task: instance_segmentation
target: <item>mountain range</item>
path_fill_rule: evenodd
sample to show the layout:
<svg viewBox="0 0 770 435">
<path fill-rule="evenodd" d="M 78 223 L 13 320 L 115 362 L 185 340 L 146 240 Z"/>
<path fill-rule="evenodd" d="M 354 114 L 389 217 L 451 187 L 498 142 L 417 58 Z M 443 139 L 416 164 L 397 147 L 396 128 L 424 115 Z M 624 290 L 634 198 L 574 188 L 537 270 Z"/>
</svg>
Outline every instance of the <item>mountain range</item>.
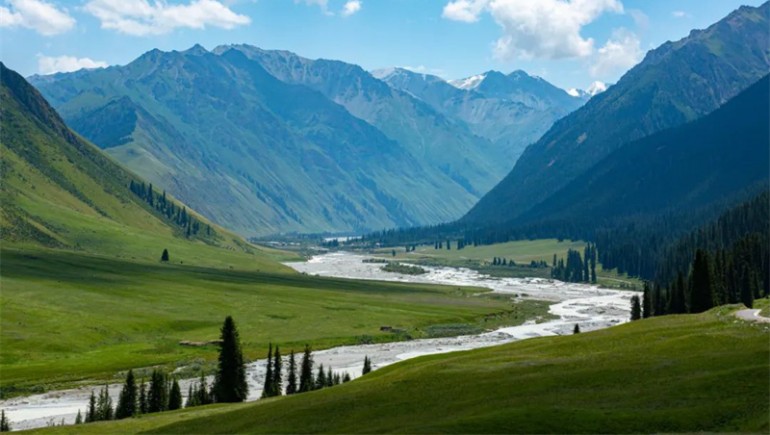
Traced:
<svg viewBox="0 0 770 435">
<path fill-rule="evenodd" d="M 692 121 L 713 111 L 764 76 L 770 69 L 770 2 L 758 7 L 743 6 L 705 30 L 693 30 L 687 38 L 674 42 L 668 42 L 648 53 L 643 61 L 625 74 L 617 83 L 587 102 L 584 106 L 556 122 L 541 138 L 526 149 L 511 172 L 460 220 L 466 224 L 483 225 L 510 221 L 524 214 L 567 186 L 584 173 L 602 173 L 601 161 L 614 151 L 648 135 Z M 589 197 L 574 200 L 591 201 Z"/>
<path fill-rule="evenodd" d="M 173 194 L 212 220 L 247 236 L 287 232 L 363 231 L 367 229 L 437 223 L 458 218 L 510 170 L 515 155 L 504 131 L 517 130 L 516 147 L 540 134 L 555 119 L 583 102 L 539 79 L 516 73 L 536 86 L 527 93 L 523 86 L 497 90 L 493 100 L 481 98 L 476 104 L 490 107 L 487 114 L 508 105 L 496 118 L 478 115 L 487 125 L 479 127 L 449 111 L 438 110 L 434 104 L 380 80 L 358 66 L 330 60 L 309 60 L 286 51 L 268 51 L 246 45 L 220 46 L 210 52 L 198 46 L 182 52 L 150 51 L 127 65 L 48 76 L 34 76 L 30 80 L 74 129 L 143 177 Z M 552 104 L 553 94 L 570 105 Z M 504 100 L 514 94 L 527 104 Z M 484 89 L 494 90 L 492 78 Z"/>
</svg>

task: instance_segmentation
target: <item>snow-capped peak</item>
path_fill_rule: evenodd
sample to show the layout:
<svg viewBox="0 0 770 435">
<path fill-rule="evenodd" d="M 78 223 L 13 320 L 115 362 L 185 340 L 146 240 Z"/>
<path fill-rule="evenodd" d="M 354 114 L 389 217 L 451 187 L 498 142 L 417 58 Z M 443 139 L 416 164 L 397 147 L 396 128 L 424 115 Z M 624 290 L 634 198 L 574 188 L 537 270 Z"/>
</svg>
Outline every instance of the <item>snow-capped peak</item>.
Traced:
<svg viewBox="0 0 770 435">
<path fill-rule="evenodd" d="M 486 77 L 486 73 L 483 74 L 475 75 L 467 78 L 454 80 L 450 80 L 448 83 L 457 88 L 465 90 L 475 89 Z"/>
<path fill-rule="evenodd" d="M 607 90 L 608 86 L 603 82 L 599 81 L 595 81 L 587 88 L 586 93 L 592 96 L 594 96 Z"/>
</svg>

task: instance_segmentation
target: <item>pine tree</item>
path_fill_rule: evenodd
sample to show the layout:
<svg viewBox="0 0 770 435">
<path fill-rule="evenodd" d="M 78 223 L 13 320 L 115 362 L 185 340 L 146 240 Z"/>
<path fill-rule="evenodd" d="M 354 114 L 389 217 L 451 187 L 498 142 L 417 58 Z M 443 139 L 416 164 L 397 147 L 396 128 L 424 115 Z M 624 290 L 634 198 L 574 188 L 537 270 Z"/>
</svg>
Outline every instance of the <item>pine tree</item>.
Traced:
<svg viewBox="0 0 770 435">
<path fill-rule="evenodd" d="M 272 374 L 273 367 L 272 362 L 273 358 L 272 343 L 269 343 L 269 348 L 266 365 L 266 373 L 261 398 L 271 397 L 273 392 L 273 384 L 272 386 L 273 378 L 273 372 Z"/>
<path fill-rule="evenodd" d="M 189 386 L 188 384 L 188 389 L 187 400 L 185 404 L 185 408 L 193 407 L 198 405 L 195 402 L 196 396 L 196 392 L 193 387 L 193 386 L 192 382 Z"/>
<path fill-rule="evenodd" d="M 176 378 L 174 378 L 169 394 L 168 406 L 167 409 L 170 410 L 176 410 L 182 408 L 182 399 L 181 390 L 178 382 Z"/>
<path fill-rule="evenodd" d="M 708 310 L 714 306 L 714 296 L 711 276 L 710 259 L 707 251 L 698 248 L 693 265 L 691 279 L 691 313 L 699 313 Z"/>
<path fill-rule="evenodd" d="M 362 371 L 362 375 L 366 375 L 367 373 L 371 372 L 371 360 L 367 357 L 369 356 L 365 356 L 363 369 Z"/>
<path fill-rule="evenodd" d="M 75 421 L 75 425 L 78 425 L 83 424 L 83 417 L 80 409 L 78 409 L 78 412 Z"/>
<path fill-rule="evenodd" d="M 315 388 L 313 389 L 321 389 L 325 387 L 326 385 L 326 375 L 324 369 L 323 364 L 319 365 L 319 366 L 315 381 Z"/>
<path fill-rule="evenodd" d="M 139 394 L 139 412 L 142 414 L 146 414 L 148 411 L 148 406 L 146 386 L 144 379 L 143 378 L 140 385 Z"/>
<path fill-rule="evenodd" d="M 234 322 L 231 316 L 227 316 L 221 331 L 221 344 L 214 390 L 214 394 L 215 398 L 218 403 L 229 402 L 242 402 L 247 398 L 248 392 L 248 385 L 246 381 L 246 375 L 243 358 L 240 347 L 239 335 Z"/>
<path fill-rule="evenodd" d="M 747 269 L 743 274 L 744 278 L 743 281 L 744 281 L 740 287 L 740 294 L 741 302 L 748 308 L 753 308 L 753 303 L 756 284 L 755 274 L 751 271 Z"/>
<path fill-rule="evenodd" d="M 0 410 L 0 432 L 10 432 L 11 430 L 11 426 L 9 421 L 5 414 L 5 410 Z"/>
<path fill-rule="evenodd" d="M 296 364 L 294 351 L 292 350 L 290 354 L 289 363 L 288 383 L 286 390 L 286 394 L 289 395 L 295 394 L 297 391 L 297 383 Z"/>
<path fill-rule="evenodd" d="M 168 262 L 169 260 L 169 254 L 167 249 L 164 249 L 162 253 L 161 260 L 163 262 Z"/>
<path fill-rule="evenodd" d="M 642 303 L 642 318 L 648 318 L 652 316 L 652 310 L 651 291 L 649 287 L 649 283 L 645 281 L 644 285 Z"/>
<path fill-rule="evenodd" d="M 349 382 L 351 381 L 351 377 L 350 377 L 349 373 L 346 372 L 343 376 L 342 378 L 342 382 L 345 383 Z"/>
<path fill-rule="evenodd" d="M 96 421 L 105 421 L 113 419 L 113 413 L 112 400 L 109 394 L 108 386 L 106 384 L 99 395 L 96 407 Z"/>
<path fill-rule="evenodd" d="M 306 345 L 304 350 L 303 359 L 301 364 L 300 377 L 300 381 L 299 392 L 306 392 L 312 390 L 314 387 L 314 382 L 312 370 L 313 368 L 313 361 L 310 346 Z"/>
<path fill-rule="evenodd" d="M 329 387 L 334 386 L 334 375 L 331 366 L 330 366 L 327 373 L 326 378 L 326 386 Z"/>
<path fill-rule="evenodd" d="M 159 370 L 154 370 L 151 376 L 150 384 L 147 396 L 147 413 L 152 413 L 166 411 L 168 404 L 168 399 L 167 382 L 165 374 Z"/>
<path fill-rule="evenodd" d="M 580 329 L 579 324 L 575 324 L 573 331 L 573 334 L 577 334 L 581 332 Z"/>
<path fill-rule="evenodd" d="M 201 374 L 197 391 L 197 400 L 196 400 L 199 405 L 206 405 L 212 403 L 212 393 L 207 388 L 206 379 L 205 381 L 205 376 L 202 372 Z"/>
<path fill-rule="evenodd" d="M 276 346 L 275 351 L 273 362 L 272 377 L 273 377 L 271 386 L 272 392 L 272 396 L 279 396 L 283 394 L 282 373 L 282 362 L 281 357 L 280 350 L 278 346 Z"/>
<path fill-rule="evenodd" d="M 87 410 L 85 419 L 86 423 L 97 421 L 96 397 L 92 389 L 89 399 L 88 409 Z"/>
<path fill-rule="evenodd" d="M 117 407 L 115 411 L 115 419 L 121 419 L 131 417 L 137 414 L 137 389 L 133 372 L 130 369 L 126 377 L 125 383 L 119 397 Z"/>
<path fill-rule="evenodd" d="M 631 320 L 633 321 L 641 319 L 641 311 L 640 300 L 638 296 L 634 295 L 631 299 Z"/>
</svg>

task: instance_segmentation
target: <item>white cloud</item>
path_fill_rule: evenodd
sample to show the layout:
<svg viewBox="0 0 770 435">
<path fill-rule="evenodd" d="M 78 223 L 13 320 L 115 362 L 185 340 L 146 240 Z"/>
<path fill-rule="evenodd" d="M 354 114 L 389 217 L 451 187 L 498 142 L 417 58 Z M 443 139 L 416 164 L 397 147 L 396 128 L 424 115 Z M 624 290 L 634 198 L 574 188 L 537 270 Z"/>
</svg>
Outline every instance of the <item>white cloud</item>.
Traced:
<svg viewBox="0 0 770 435">
<path fill-rule="evenodd" d="M 503 35 L 495 42 L 495 54 L 501 59 L 521 58 L 534 58 L 557 59 L 580 57 L 588 57 L 594 53 L 594 39 L 584 38 L 580 33 L 582 28 L 606 12 L 623 13 L 623 6 L 620 0 L 453 0 L 446 4 L 442 14 L 444 18 L 467 22 L 477 21 L 482 13 L 488 13 L 503 30 Z"/>
<path fill-rule="evenodd" d="M 442 69 L 438 68 L 429 68 L 423 65 L 413 66 L 404 65 L 399 67 L 400 68 L 413 72 L 421 74 L 427 74 L 437 76 L 442 78 L 446 78 L 446 71 Z"/>
<path fill-rule="evenodd" d="M 294 0 L 295 3 L 304 3 L 311 6 L 319 6 L 322 11 L 325 15 L 335 15 L 328 9 L 328 0 Z"/>
<path fill-rule="evenodd" d="M 59 34 L 67 31 L 73 28 L 76 22 L 65 10 L 58 8 L 54 5 L 42 0 L 10 0 L 7 7 L 0 7 L 0 28 L 5 27 L 11 28 L 18 27 L 22 27 L 32 29 L 43 35 L 48 36 Z"/>
<path fill-rule="evenodd" d="M 63 56 L 53 57 L 38 55 L 38 71 L 42 74 L 52 74 L 58 72 L 70 72 L 79 70 L 85 68 L 101 68 L 109 66 L 106 62 L 100 61 L 95 61 L 89 58 L 79 58 L 71 56 Z"/>
<path fill-rule="evenodd" d="M 154 35 L 167 33 L 177 28 L 184 28 L 203 29 L 209 26 L 231 29 L 237 26 L 248 25 L 251 21 L 248 16 L 237 14 L 218 0 L 193 0 L 188 4 L 170 4 L 162 0 L 153 1 L 143 0 L 89 0 L 83 8 L 101 21 L 101 27 L 136 36 Z"/>
<path fill-rule="evenodd" d="M 632 17 L 637 28 L 642 31 L 646 31 L 649 27 L 649 17 L 645 13 L 638 9 L 632 9 L 627 11 L 630 16 Z"/>
<path fill-rule="evenodd" d="M 594 77 L 604 77 L 612 75 L 618 72 L 622 72 L 637 64 L 643 57 L 644 53 L 641 47 L 639 38 L 633 33 L 625 29 L 621 28 L 615 30 L 606 44 L 597 51 L 593 65 L 590 68 L 590 74 Z"/>
<path fill-rule="evenodd" d="M 446 4 L 443 10 L 442 15 L 443 17 L 451 20 L 467 22 L 474 22 L 478 20 L 481 13 L 490 1 L 488 0 L 454 0 Z"/>
<path fill-rule="evenodd" d="M 672 12 L 672 16 L 673 16 L 676 18 L 684 18 L 689 16 L 689 14 L 687 12 L 679 10 L 677 10 Z"/>
<path fill-rule="evenodd" d="M 344 16 L 350 16 L 356 13 L 361 10 L 362 4 L 361 0 L 348 0 L 344 5 L 341 13 Z"/>
</svg>

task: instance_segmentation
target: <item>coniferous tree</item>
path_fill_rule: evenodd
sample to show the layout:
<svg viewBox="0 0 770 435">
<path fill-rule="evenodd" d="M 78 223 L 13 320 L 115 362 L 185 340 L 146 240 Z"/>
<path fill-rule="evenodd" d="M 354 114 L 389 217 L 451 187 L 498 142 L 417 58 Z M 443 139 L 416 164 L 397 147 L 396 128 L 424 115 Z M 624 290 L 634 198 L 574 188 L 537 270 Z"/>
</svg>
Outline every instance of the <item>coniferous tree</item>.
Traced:
<svg viewBox="0 0 770 435">
<path fill-rule="evenodd" d="M 343 376 L 342 378 L 342 382 L 345 383 L 349 382 L 351 381 L 351 377 L 350 377 L 349 373 L 346 372 Z"/>
<path fill-rule="evenodd" d="M 148 406 L 147 395 L 146 384 L 143 378 L 140 385 L 139 394 L 139 413 L 144 414 L 148 413 Z"/>
<path fill-rule="evenodd" d="M 274 378 L 273 377 L 273 372 L 272 374 L 273 366 L 272 362 L 273 358 L 272 343 L 269 343 L 269 348 L 266 365 L 266 373 L 262 391 L 261 398 L 271 397 L 273 392 L 273 387 L 272 383 Z"/>
<path fill-rule="evenodd" d="M 96 421 L 103 421 L 112 420 L 113 416 L 113 411 L 112 400 L 109 394 L 108 386 L 106 384 L 101 391 L 99 395 L 96 407 Z"/>
<path fill-rule="evenodd" d="M 197 398 L 196 400 L 199 405 L 206 405 L 212 403 L 212 392 L 207 389 L 207 385 L 206 383 L 205 376 L 202 372 L 201 374 L 197 391 Z"/>
<path fill-rule="evenodd" d="M 634 295 L 631 299 L 631 320 L 633 321 L 641 319 L 641 311 L 640 300 L 638 296 Z"/>
<path fill-rule="evenodd" d="M 185 404 L 185 408 L 196 406 L 195 400 L 196 398 L 196 393 L 193 387 L 192 383 L 188 385 L 188 389 L 187 400 Z"/>
<path fill-rule="evenodd" d="M 741 301 L 746 307 L 751 308 L 753 307 L 753 303 L 755 290 L 754 291 L 755 283 L 754 274 L 749 271 L 744 271 L 744 282 L 741 287 L 740 294 Z"/>
<path fill-rule="evenodd" d="M 242 353 L 240 347 L 239 335 L 234 322 L 231 316 L 227 316 L 221 331 L 221 344 L 218 365 L 218 369 L 215 380 L 214 394 L 216 401 L 220 403 L 227 402 L 242 402 L 247 398 L 248 392 L 248 385 L 246 381 L 246 375 Z"/>
<path fill-rule="evenodd" d="M 645 281 L 644 286 L 642 302 L 642 318 L 648 318 L 652 316 L 652 310 L 651 291 L 649 287 L 649 283 Z"/>
<path fill-rule="evenodd" d="M 279 347 L 276 345 L 273 361 L 272 377 L 273 377 L 271 384 L 272 396 L 279 396 L 283 394 L 282 367 L 282 361 Z"/>
<path fill-rule="evenodd" d="M 83 417 L 80 409 L 78 409 L 78 412 L 76 416 L 75 423 L 77 425 L 83 424 Z"/>
<path fill-rule="evenodd" d="M 167 410 L 176 410 L 182 408 L 182 399 L 181 390 L 178 382 L 176 378 L 174 378 L 170 390 L 169 395 L 168 406 Z"/>
<path fill-rule="evenodd" d="M 680 271 L 676 280 L 672 285 L 669 304 L 668 312 L 672 314 L 682 314 L 687 312 L 686 308 L 685 283 L 683 274 Z"/>
<path fill-rule="evenodd" d="M 329 387 L 334 386 L 334 375 L 331 366 L 330 366 L 327 373 L 326 378 L 326 386 Z"/>
<path fill-rule="evenodd" d="M 162 253 L 161 260 L 163 262 L 168 262 L 169 260 L 169 254 L 167 249 L 164 249 Z"/>
<path fill-rule="evenodd" d="M 318 372 L 315 379 L 315 385 L 314 389 L 321 389 L 325 387 L 326 385 L 326 375 L 324 369 L 323 364 L 319 364 Z"/>
<path fill-rule="evenodd" d="M 304 350 L 303 359 L 301 363 L 299 392 L 306 392 L 312 390 L 314 387 L 314 382 L 312 370 L 313 368 L 313 361 L 310 346 L 306 345 Z"/>
<path fill-rule="evenodd" d="M 92 389 L 89 399 L 88 407 L 86 413 L 85 419 L 86 423 L 88 423 L 96 421 L 97 416 L 96 397 Z"/>
<path fill-rule="evenodd" d="M 5 414 L 5 410 L 0 410 L 0 432 L 10 432 L 11 430 L 11 426 L 9 421 Z"/>
<path fill-rule="evenodd" d="M 137 389 L 133 371 L 129 370 L 122 390 L 120 394 L 115 412 L 115 419 L 121 419 L 131 417 L 137 414 Z"/>
<path fill-rule="evenodd" d="M 371 360 L 367 357 L 369 356 L 365 356 L 363 369 L 362 371 L 362 375 L 366 375 L 367 373 L 371 372 Z"/>
<path fill-rule="evenodd" d="M 714 297 L 713 288 L 711 280 L 712 275 L 711 272 L 709 255 L 706 250 L 697 249 L 693 265 L 690 285 L 691 289 L 691 313 L 700 313 L 710 309 L 714 306 Z"/>
<path fill-rule="evenodd" d="M 573 334 L 577 334 L 581 332 L 580 329 L 579 324 L 575 324 L 573 331 Z"/>
<path fill-rule="evenodd" d="M 286 394 L 289 395 L 295 394 L 297 391 L 297 381 L 296 364 L 294 351 L 292 350 L 290 354 L 289 361 L 289 369 L 287 382 Z"/>
<path fill-rule="evenodd" d="M 149 389 L 147 395 L 147 413 L 161 412 L 167 410 L 168 404 L 168 386 L 165 374 L 159 370 L 155 370 L 152 372 Z"/>
</svg>

